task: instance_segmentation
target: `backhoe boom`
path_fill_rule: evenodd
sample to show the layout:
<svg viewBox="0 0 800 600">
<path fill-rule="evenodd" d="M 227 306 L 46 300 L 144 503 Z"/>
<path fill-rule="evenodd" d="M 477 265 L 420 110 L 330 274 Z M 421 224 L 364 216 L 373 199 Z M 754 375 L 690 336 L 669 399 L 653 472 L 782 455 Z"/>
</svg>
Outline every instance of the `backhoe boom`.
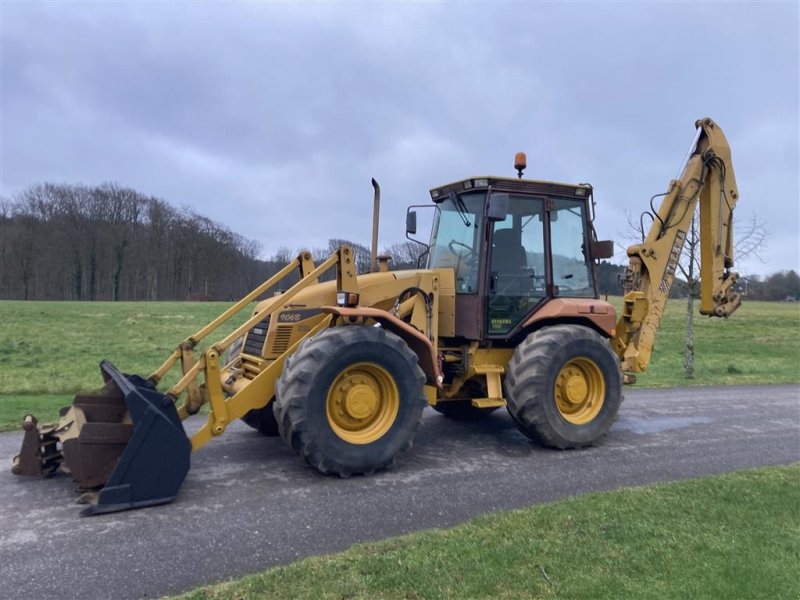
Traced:
<svg viewBox="0 0 800 600">
<path fill-rule="evenodd" d="M 741 304 L 740 295 L 733 290 L 739 274 L 729 271 L 733 266 L 733 212 L 738 196 L 730 149 L 722 130 L 709 117 L 696 121 L 697 137 L 678 179 L 671 181 L 644 242 L 628 247 L 629 262 L 624 281 L 625 303 L 611 344 L 621 359 L 623 372 L 628 373 L 645 371 L 649 363 L 656 334 L 660 324 L 687 234 L 699 202 L 699 221 L 701 314 L 719 317 L 729 317 Z"/>
</svg>

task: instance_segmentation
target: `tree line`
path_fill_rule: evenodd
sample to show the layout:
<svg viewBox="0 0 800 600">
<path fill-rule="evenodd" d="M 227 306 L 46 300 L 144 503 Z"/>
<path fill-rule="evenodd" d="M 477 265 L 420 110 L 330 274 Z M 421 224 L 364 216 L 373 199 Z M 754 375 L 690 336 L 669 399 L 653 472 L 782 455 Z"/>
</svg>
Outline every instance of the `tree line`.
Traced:
<svg viewBox="0 0 800 600">
<path fill-rule="evenodd" d="M 783 301 L 800 301 L 800 275 L 793 270 L 776 272 L 764 277 L 756 275 L 744 278 L 738 287 L 746 298 L 752 300 Z"/>
<path fill-rule="evenodd" d="M 800 276 L 795 270 L 780 271 L 764 276 L 759 275 L 741 276 L 736 289 L 747 300 L 780 301 L 800 301 Z M 598 267 L 598 281 L 601 294 L 617 295 L 621 293 L 619 278 L 624 276 L 625 270 L 624 266 L 601 261 Z M 670 291 L 670 298 L 687 298 L 690 294 L 696 297 L 699 293 L 699 281 L 694 281 L 690 284 L 687 277 L 677 277 Z"/>
<path fill-rule="evenodd" d="M 276 272 L 297 254 L 284 247 L 266 260 L 261 259 L 262 248 L 259 244 L 188 208 L 178 209 L 162 200 L 113 183 L 96 186 L 52 184 L 30 186 L 12 200 L 0 198 L 0 299 L 47 300 L 109 300 L 113 301 L 166 300 L 229 300 L 241 297 Z M 325 258 L 342 242 L 354 247 L 360 273 L 369 269 L 369 250 L 361 245 L 334 238 L 325 248 L 311 249 L 316 262 Z M 396 256 L 395 266 L 408 267 L 414 259 L 411 244 L 397 244 L 384 251 Z"/>
<path fill-rule="evenodd" d="M 301 250 L 282 248 L 264 260 L 261 245 L 190 209 L 178 209 L 159 199 L 113 183 L 93 186 L 46 183 L 29 187 L 12 200 L 0 200 L 0 299 L 51 300 L 230 300 L 239 298 L 279 270 Z M 767 275 L 742 278 L 742 290 L 750 300 L 800 300 L 800 278 L 794 270 Z M 326 247 L 310 249 L 318 263 L 343 243 L 354 248 L 358 273 L 369 271 L 370 251 L 366 246 L 345 239 L 330 239 Z M 409 241 L 383 248 L 382 253 L 392 257 L 392 268 L 415 268 L 421 247 Z M 602 260 L 598 270 L 600 291 L 604 294 L 620 294 L 619 278 L 625 268 Z M 684 281 L 676 280 L 671 296 L 685 297 L 689 288 Z M 294 280 L 289 277 L 283 287 Z"/>
<path fill-rule="evenodd" d="M 255 283 L 254 273 L 260 247 L 223 226 L 189 209 L 178 210 L 160 199 L 144 195 L 132 189 L 110 183 L 97 186 L 43 184 L 30 187 L 12 201 L 4 201 L 0 213 L 0 298 L 53 300 L 153 300 L 224 297 L 237 293 Z"/>
</svg>

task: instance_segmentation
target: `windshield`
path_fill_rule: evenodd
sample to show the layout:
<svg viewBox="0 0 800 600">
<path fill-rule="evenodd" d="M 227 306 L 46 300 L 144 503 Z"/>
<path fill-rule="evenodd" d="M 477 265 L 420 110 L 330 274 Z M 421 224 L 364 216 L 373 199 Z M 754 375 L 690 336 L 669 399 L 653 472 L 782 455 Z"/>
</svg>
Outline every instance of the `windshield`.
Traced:
<svg viewBox="0 0 800 600">
<path fill-rule="evenodd" d="M 456 293 L 477 293 L 480 246 L 480 234 L 482 228 L 486 191 L 459 195 L 460 203 L 454 195 L 438 205 L 439 209 L 433 225 L 430 254 L 428 264 L 428 268 L 454 268 L 456 276 Z"/>
</svg>

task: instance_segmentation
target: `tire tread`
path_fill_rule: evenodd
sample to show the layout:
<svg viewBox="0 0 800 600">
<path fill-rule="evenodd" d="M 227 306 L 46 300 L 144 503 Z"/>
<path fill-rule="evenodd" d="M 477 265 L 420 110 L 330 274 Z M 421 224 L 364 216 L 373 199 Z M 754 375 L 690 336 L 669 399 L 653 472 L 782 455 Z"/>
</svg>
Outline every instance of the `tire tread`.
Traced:
<svg viewBox="0 0 800 600">
<path fill-rule="evenodd" d="M 345 477 L 352 475 L 368 475 L 391 466 L 396 455 L 412 448 L 414 435 L 421 425 L 422 411 L 427 402 L 422 391 L 425 379 L 416 355 L 401 338 L 383 329 L 363 326 L 344 326 L 329 329 L 302 342 L 294 354 L 289 368 L 285 368 L 277 382 L 274 409 L 280 435 L 308 464 L 325 474 L 333 474 Z M 415 381 L 420 391 L 419 397 L 413 400 L 419 404 L 411 429 L 398 452 L 388 458 L 358 469 L 354 469 L 325 453 L 315 441 L 315 436 L 308 430 L 306 414 L 308 408 L 306 400 L 314 383 L 314 376 L 320 365 L 335 356 L 346 345 L 372 342 L 376 341 L 399 353 L 412 369 Z"/>
<path fill-rule="evenodd" d="M 607 340 L 598 333 L 586 326 L 567 324 L 545 327 L 529 335 L 517 348 L 508 366 L 505 380 L 507 407 L 520 431 L 534 441 L 542 445 L 562 449 L 583 447 L 594 445 L 606 437 L 611 424 L 615 420 L 622 400 L 622 375 L 618 365 L 618 360 L 611 350 Z M 616 377 L 615 385 L 619 390 L 619 400 L 610 398 L 617 405 L 611 407 L 613 417 L 603 431 L 589 440 L 569 439 L 557 430 L 548 414 L 546 403 L 552 401 L 548 388 L 548 380 L 553 374 L 553 357 L 562 347 L 576 342 L 591 345 L 597 344 L 606 349 L 617 366 L 615 373 L 604 372 L 607 378 Z"/>
</svg>

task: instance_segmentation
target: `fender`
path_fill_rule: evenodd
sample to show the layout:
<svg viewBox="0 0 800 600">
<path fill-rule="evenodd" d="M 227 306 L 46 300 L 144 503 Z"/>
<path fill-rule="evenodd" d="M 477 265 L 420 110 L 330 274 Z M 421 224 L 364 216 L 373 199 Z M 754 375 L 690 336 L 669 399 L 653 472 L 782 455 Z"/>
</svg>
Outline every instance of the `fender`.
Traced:
<svg viewBox="0 0 800 600">
<path fill-rule="evenodd" d="M 615 335 L 616 317 L 615 309 L 606 301 L 590 298 L 556 298 L 546 303 L 523 323 L 522 330 L 528 329 L 536 323 L 544 321 L 563 322 L 568 320 L 590 322 L 595 329 L 609 339 Z"/>
<path fill-rule="evenodd" d="M 418 357 L 419 364 L 425 374 L 428 384 L 441 388 L 441 375 L 435 350 L 431 341 L 421 332 L 387 311 L 376 308 L 366 307 L 356 307 L 322 306 L 322 312 L 349 319 L 368 318 L 380 323 L 382 327 L 401 337 Z"/>
</svg>

